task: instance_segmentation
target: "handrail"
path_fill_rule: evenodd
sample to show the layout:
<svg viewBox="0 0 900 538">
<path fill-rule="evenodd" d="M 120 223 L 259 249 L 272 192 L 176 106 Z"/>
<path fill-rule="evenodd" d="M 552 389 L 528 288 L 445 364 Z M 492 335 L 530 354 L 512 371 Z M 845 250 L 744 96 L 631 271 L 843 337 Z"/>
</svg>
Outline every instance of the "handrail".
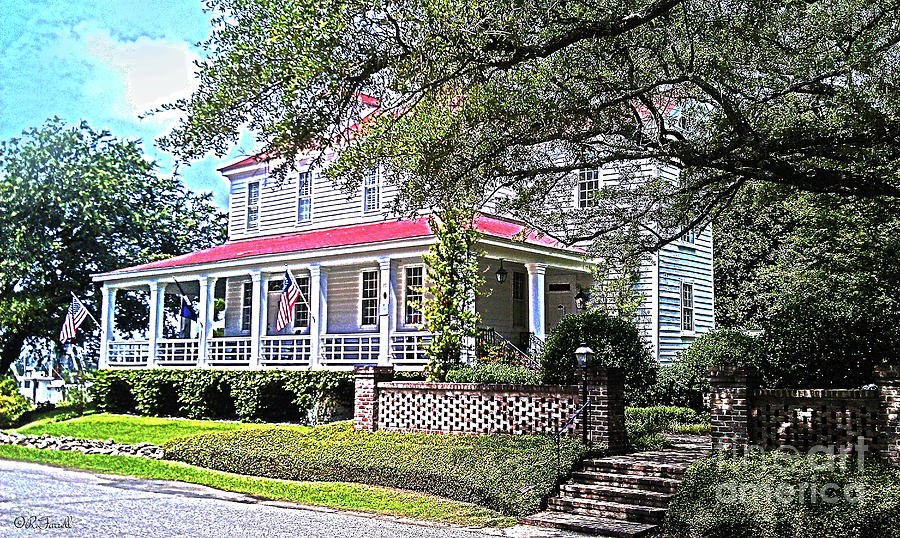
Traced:
<svg viewBox="0 0 900 538">
<path fill-rule="evenodd" d="M 554 439 L 556 443 L 557 469 L 557 475 L 556 482 L 558 486 L 560 482 L 560 469 L 561 465 L 560 458 L 560 443 L 559 439 L 562 434 L 574 421 L 591 402 L 589 398 L 585 400 L 585 402 L 554 435 Z"/>
<path fill-rule="evenodd" d="M 525 363 L 528 368 L 535 368 L 535 360 L 525 352 L 520 349 L 507 338 L 491 327 L 479 328 L 478 333 L 479 344 L 484 343 L 491 345 L 499 345 L 505 348 L 512 353 Z M 481 353 L 480 345 L 476 345 L 476 353 Z"/>
</svg>

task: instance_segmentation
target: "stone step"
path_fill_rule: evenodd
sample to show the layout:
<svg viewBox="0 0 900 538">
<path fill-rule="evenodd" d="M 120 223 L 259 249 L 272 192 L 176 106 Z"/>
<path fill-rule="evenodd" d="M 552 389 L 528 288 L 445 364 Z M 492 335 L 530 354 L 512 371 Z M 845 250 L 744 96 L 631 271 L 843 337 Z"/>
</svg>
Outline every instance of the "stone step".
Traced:
<svg viewBox="0 0 900 538">
<path fill-rule="evenodd" d="M 552 511 L 546 511 L 524 518 L 524 523 L 543 527 L 554 528 L 601 536 L 623 538 L 637 538 L 649 535 L 657 529 L 657 525 L 596 517 Z"/>
<path fill-rule="evenodd" d="M 638 487 L 645 490 L 667 493 L 674 493 L 681 481 L 676 479 L 652 476 L 634 475 L 619 473 L 608 473 L 597 471 L 577 471 L 572 474 L 570 483 L 608 485 L 618 487 Z"/>
<path fill-rule="evenodd" d="M 625 520 L 633 522 L 652 524 L 661 524 L 665 517 L 667 510 L 666 508 L 644 506 L 632 504 L 579 498 L 563 495 L 549 500 L 547 509 L 561 512 L 577 514 L 609 519 Z"/>
<path fill-rule="evenodd" d="M 605 485 L 585 484 L 564 484 L 561 488 L 561 495 L 581 499 L 592 499 L 645 506 L 667 508 L 673 494 L 644 490 L 633 487 L 618 487 Z"/>
<path fill-rule="evenodd" d="M 683 476 L 687 466 L 679 464 L 668 464 L 649 461 L 645 462 L 631 462 L 619 460 L 605 459 L 590 459 L 583 462 L 582 470 L 587 471 L 597 471 L 607 473 L 647 476 L 676 479 L 680 480 Z"/>
</svg>

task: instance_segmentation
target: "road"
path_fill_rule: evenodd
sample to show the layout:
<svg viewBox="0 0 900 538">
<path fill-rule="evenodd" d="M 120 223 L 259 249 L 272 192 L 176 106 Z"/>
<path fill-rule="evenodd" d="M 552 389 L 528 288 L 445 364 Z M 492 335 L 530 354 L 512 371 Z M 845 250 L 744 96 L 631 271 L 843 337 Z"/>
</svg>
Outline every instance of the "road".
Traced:
<svg viewBox="0 0 900 538">
<path fill-rule="evenodd" d="M 263 536 L 320 537 L 394 537 L 476 538 L 485 535 L 477 531 L 449 527 L 403 523 L 395 520 L 301 507 L 287 503 L 264 501 L 244 495 L 186 483 L 91 473 L 29 463 L 0 460 L 0 536 L 130 536 L 153 537 L 187 536 L 198 537 Z M 32 517 L 46 517 L 50 523 L 69 526 L 60 528 L 25 528 Z M 509 529 L 498 534 L 510 535 Z"/>
</svg>

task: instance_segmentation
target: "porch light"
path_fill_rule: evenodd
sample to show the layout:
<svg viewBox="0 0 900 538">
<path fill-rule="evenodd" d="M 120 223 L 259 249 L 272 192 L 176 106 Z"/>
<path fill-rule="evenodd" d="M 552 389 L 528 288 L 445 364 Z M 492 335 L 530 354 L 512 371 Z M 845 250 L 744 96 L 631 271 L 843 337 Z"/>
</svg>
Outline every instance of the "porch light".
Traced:
<svg viewBox="0 0 900 538">
<path fill-rule="evenodd" d="M 582 343 L 580 347 L 576 349 L 575 354 L 578 364 L 579 368 L 586 368 L 590 366 L 593 356 L 596 353 L 589 347 L 586 344 Z"/>
<path fill-rule="evenodd" d="M 504 259 L 500 258 L 500 266 L 496 273 L 496 278 L 498 283 L 502 284 L 507 279 L 508 272 L 503 266 L 503 260 Z"/>
<path fill-rule="evenodd" d="M 583 310 L 586 306 L 589 299 L 589 295 L 585 292 L 583 288 L 574 296 L 576 308 L 579 310 Z"/>
</svg>

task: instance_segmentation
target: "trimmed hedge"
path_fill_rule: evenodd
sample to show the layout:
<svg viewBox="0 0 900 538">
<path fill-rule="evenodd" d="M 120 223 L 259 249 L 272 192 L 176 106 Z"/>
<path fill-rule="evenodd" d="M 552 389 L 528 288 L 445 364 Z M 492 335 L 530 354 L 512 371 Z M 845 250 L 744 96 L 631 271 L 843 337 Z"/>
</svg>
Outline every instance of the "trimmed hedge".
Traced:
<svg viewBox="0 0 900 538">
<path fill-rule="evenodd" d="M 471 436 L 357 431 L 348 423 L 339 423 L 303 431 L 281 428 L 194 435 L 171 440 L 164 444 L 166 458 L 221 471 L 289 480 L 354 482 L 413 490 L 478 504 L 507 514 L 521 516 L 538 511 L 544 498 L 550 494 L 556 483 L 556 445 L 550 436 Z M 584 449 L 578 439 L 562 439 L 561 450 L 563 475 L 584 456 Z"/>
<path fill-rule="evenodd" d="M 446 378 L 446 382 L 465 383 L 508 384 L 540 384 L 542 380 L 540 371 L 523 367 L 497 362 L 476 363 L 472 366 L 461 366 L 449 370 Z"/>
<path fill-rule="evenodd" d="M 856 457 L 849 458 L 849 465 L 825 468 L 829 461 L 825 456 L 788 456 L 776 452 L 742 457 L 727 453 L 718 453 L 695 463 L 687 472 L 669 508 L 665 529 L 668 536 L 701 537 L 748 537 L 775 538 L 790 537 L 803 538 L 834 537 L 860 538 L 900 536 L 900 470 L 870 462 L 862 470 L 856 469 Z M 822 497 L 823 487 L 832 483 L 839 489 L 827 491 Z M 850 484 L 857 484 L 861 489 L 843 489 Z M 844 492 L 852 499 L 858 498 L 858 502 L 849 502 Z M 816 494 L 811 494 L 810 486 L 814 486 Z M 855 498 L 856 490 L 862 493 Z M 794 488 L 793 496 L 788 488 Z"/>
<path fill-rule="evenodd" d="M 353 376 L 348 372 L 310 371 L 280 371 L 168 370 L 102 370 L 94 373 L 89 393 L 98 410 L 114 413 L 136 413 L 149 416 L 181 416 L 190 418 L 237 419 L 248 421 L 285 421 L 312 423 L 325 419 L 326 415 L 344 410 L 349 414 L 353 404 Z"/>
</svg>

